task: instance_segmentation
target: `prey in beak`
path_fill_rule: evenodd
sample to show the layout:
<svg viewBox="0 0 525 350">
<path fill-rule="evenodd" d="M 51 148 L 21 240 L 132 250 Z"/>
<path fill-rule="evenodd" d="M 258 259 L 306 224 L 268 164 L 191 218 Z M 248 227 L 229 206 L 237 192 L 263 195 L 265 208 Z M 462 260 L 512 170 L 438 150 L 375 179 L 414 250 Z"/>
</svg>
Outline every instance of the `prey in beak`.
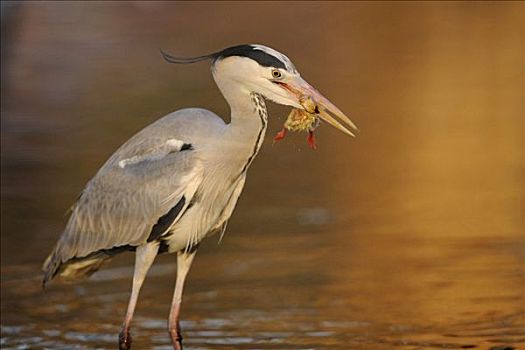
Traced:
<svg viewBox="0 0 525 350">
<path fill-rule="evenodd" d="M 293 83 L 275 82 L 278 84 L 290 94 L 294 96 L 302 108 L 294 108 L 289 115 L 285 122 L 282 130 L 278 132 L 274 138 L 274 142 L 278 142 L 284 138 L 288 131 L 308 132 L 308 136 L 307 141 L 312 149 L 316 149 L 314 133 L 315 129 L 319 126 L 320 121 L 324 121 L 350 136 L 355 137 L 354 132 L 358 131 L 357 126 L 341 111 L 333 104 L 299 76 Z"/>
<path fill-rule="evenodd" d="M 286 135 L 288 131 L 308 132 L 308 136 L 307 141 L 312 149 L 316 149 L 316 146 L 314 134 L 315 129 L 319 126 L 320 121 L 317 114 L 318 108 L 313 100 L 309 97 L 299 97 L 299 102 L 303 108 L 293 108 L 286 120 L 282 129 L 274 138 L 274 142 L 277 142 L 283 139 Z"/>
</svg>

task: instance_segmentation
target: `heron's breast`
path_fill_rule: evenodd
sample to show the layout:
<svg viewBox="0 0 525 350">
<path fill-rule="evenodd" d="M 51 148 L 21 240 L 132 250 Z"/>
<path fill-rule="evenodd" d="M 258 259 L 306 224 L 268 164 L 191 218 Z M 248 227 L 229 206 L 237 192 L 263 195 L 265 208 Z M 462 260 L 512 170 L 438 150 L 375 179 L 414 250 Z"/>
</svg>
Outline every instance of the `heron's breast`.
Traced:
<svg viewBox="0 0 525 350">
<path fill-rule="evenodd" d="M 205 237 L 214 232 L 223 224 L 228 220 L 231 215 L 244 184 L 244 176 L 236 181 L 229 178 L 222 178 L 221 181 L 215 181 L 211 183 L 205 181 L 191 200 L 189 207 L 178 222 L 174 226 L 166 240 L 169 246 L 169 251 L 173 252 L 185 249 L 190 246 L 199 244 Z"/>
</svg>

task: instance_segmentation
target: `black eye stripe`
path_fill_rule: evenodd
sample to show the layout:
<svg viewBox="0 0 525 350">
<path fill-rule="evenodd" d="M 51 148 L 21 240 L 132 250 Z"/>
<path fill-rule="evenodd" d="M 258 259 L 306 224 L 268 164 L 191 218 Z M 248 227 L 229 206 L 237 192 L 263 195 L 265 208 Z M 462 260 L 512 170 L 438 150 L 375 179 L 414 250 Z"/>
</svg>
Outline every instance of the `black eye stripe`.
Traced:
<svg viewBox="0 0 525 350">
<path fill-rule="evenodd" d="M 236 56 L 251 58 L 262 66 L 269 67 L 281 68 L 286 70 L 286 65 L 280 60 L 274 56 L 269 54 L 250 45 L 240 45 L 228 48 L 227 48 L 215 54 L 214 55 L 214 61 L 216 61 L 227 57 Z"/>
</svg>

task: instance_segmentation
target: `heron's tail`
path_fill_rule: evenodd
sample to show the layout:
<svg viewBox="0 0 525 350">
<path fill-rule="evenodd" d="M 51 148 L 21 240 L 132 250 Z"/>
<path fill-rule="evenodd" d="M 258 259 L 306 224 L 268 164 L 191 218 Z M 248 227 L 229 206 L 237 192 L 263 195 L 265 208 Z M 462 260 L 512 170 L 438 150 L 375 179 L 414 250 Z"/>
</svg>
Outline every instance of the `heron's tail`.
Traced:
<svg viewBox="0 0 525 350">
<path fill-rule="evenodd" d="M 73 258 L 63 263 L 55 250 L 45 261 L 42 268 L 44 275 L 42 283 L 43 288 L 45 288 L 48 282 L 58 276 L 61 281 L 68 283 L 78 282 L 87 278 L 95 272 L 108 260 L 113 256 L 104 253 L 96 254 L 92 254 L 86 257 L 80 258 Z"/>
<path fill-rule="evenodd" d="M 100 269 L 101 266 L 117 254 L 126 251 L 131 251 L 136 248 L 125 244 L 125 246 L 116 247 L 111 249 L 105 249 L 97 251 L 83 257 L 74 257 L 63 261 L 57 246 L 44 262 L 42 269 L 44 273 L 43 282 L 43 288 L 45 288 L 46 284 L 57 276 L 60 277 L 60 280 L 67 283 L 72 283 L 81 281 L 87 278 Z"/>
<path fill-rule="evenodd" d="M 42 283 L 42 287 L 45 289 L 47 283 L 54 278 L 57 273 L 59 269 L 61 264 L 60 261 L 57 256 L 56 251 L 55 249 L 46 259 L 44 263 L 43 262 L 42 270 L 44 273 L 44 275 Z"/>
</svg>

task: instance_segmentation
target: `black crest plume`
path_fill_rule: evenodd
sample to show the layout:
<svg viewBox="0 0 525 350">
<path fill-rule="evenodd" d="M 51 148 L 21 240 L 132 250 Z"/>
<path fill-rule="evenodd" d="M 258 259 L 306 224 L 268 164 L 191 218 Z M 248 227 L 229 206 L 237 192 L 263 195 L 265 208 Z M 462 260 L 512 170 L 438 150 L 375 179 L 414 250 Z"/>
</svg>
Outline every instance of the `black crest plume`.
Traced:
<svg viewBox="0 0 525 350">
<path fill-rule="evenodd" d="M 186 58 L 180 58 L 172 56 L 161 49 L 161 54 L 166 61 L 170 63 L 187 64 L 203 61 L 209 59 L 214 63 L 217 61 L 225 58 L 234 56 L 245 57 L 252 59 L 261 65 L 267 67 L 273 67 L 286 69 L 286 65 L 281 60 L 270 54 L 251 45 L 243 44 L 245 45 L 239 45 L 227 48 L 221 51 L 201 56 Z"/>
</svg>

